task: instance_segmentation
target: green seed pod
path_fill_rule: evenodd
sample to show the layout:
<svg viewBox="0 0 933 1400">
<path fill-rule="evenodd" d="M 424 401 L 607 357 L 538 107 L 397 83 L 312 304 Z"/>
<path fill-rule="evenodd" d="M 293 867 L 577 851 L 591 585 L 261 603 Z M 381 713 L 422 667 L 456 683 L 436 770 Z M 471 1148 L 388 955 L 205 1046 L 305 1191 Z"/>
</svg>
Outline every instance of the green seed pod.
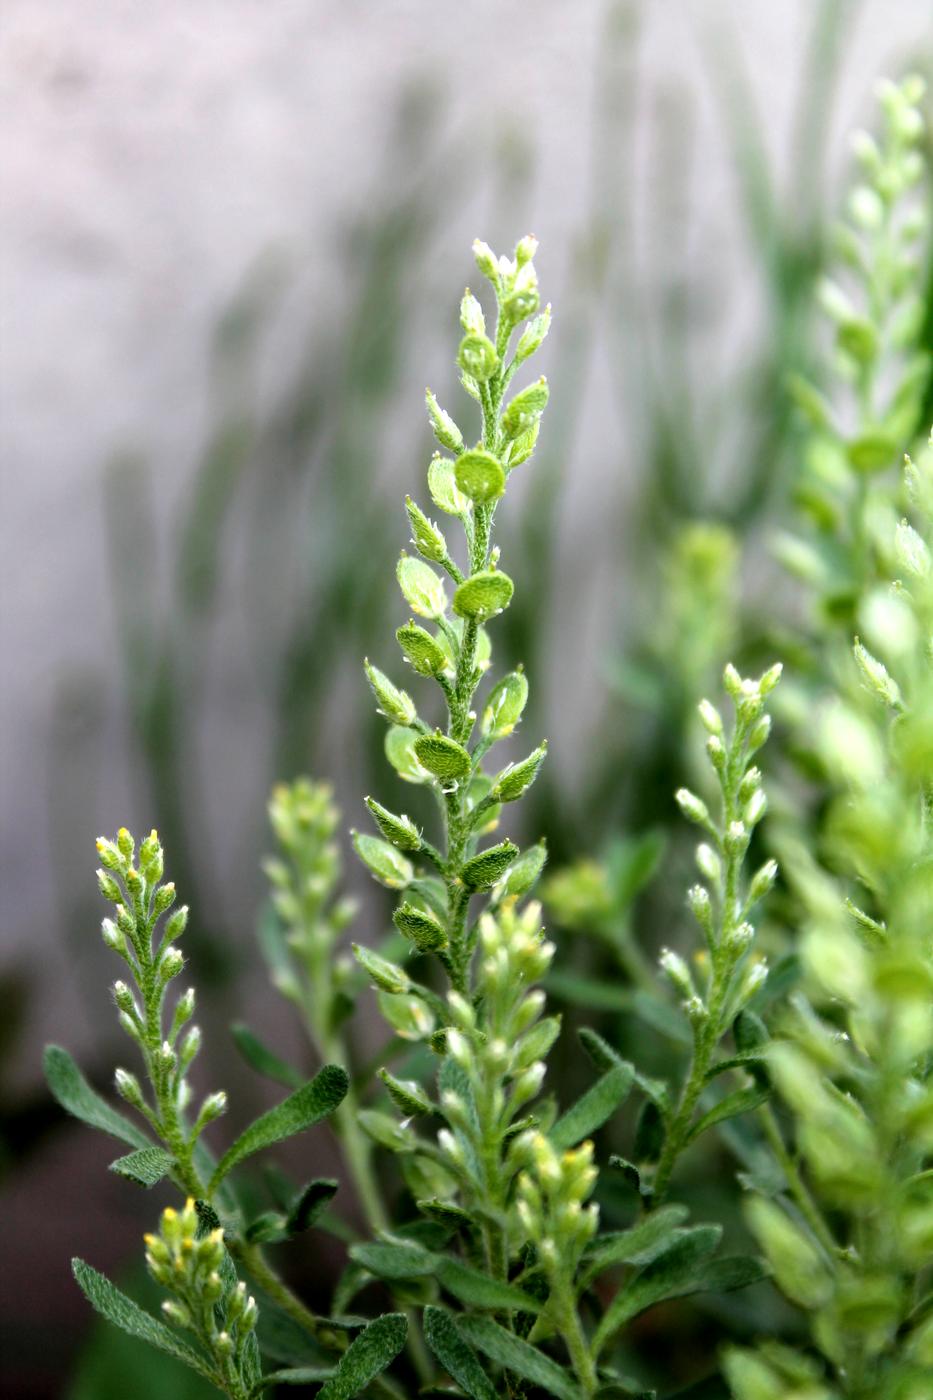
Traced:
<svg viewBox="0 0 933 1400">
<path fill-rule="evenodd" d="M 461 342 L 458 353 L 458 363 L 464 372 L 480 383 L 486 382 L 497 370 L 499 362 L 495 347 L 490 339 L 484 333 L 472 332 L 466 335 Z"/>
<path fill-rule="evenodd" d="M 440 563 L 448 556 L 447 543 L 442 533 L 424 514 L 409 495 L 406 499 L 406 509 L 411 525 L 413 542 L 421 555 L 430 561 Z"/>
<path fill-rule="evenodd" d="M 469 889 L 474 890 L 488 889 L 500 879 L 519 853 L 518 848 L 510 841 L 504 841 L 497 845 L 489 848 L 475 856 L 466 863 L 462 871 L 463 884 Z"/>
<path fill-rule="evenodd" d="M 502 313 L 505 320 L 512 325 L 516 325 L 521 321 L 534 314 L 540 306 L 540 297 L 537 287 L 532 286 L 526 289 L 517 290 L 505 299 L 502 306 Z"/>
<path fill-rule="evenodd" d="M 402 553 L 396 571 L 400 588 L 407 603 L 417 615 L 431 619 L 442 616 L 447 606 L 447 598 L 442 582 L 431 568 L 420 560 Z"/>
<path fill-rule="evenodd" d="M 351 832 L 351 838 L 355 849 L 359 857 L 378 881 L 391 889 L 401 889 L 406 887 L 414 877 L 414 871 L 411 863 L 390 844 L 377 838 L 356 832 Z"/>
<path fill-rule="evenodd" d="M 407 660 L 419 675 L 437 675 L 447 667 L 448 661 L 447 655 L 441 644 L 422 627 L 412 621 L 396 630 L 396 637 Z"/>
<path fill-rule="evenodd" d="M 530 892 L 539 878 L 547 859 L 547 850 L 545 842 L 541 841 L 530 847 L 519 856 L 507 870 L 496 891 L 499 900 L 522 898 Z"/>
<path fill-rule="evenodd" d="M 399 1080 L 383 1067 L 378 1072 L 378 1076 L 384 1084 L 395 1107 L 406 1117 L 422 1116 L 434 1112 L 434 1106 L 419 1083 L 414 1080 Z"/>
<path fill-rule="evenodd" d="M 417 731 L 407 727 L 396 725 L 387 731 L 384 747 L 387 759 L 401 778 L 408 782 L 419 784 L 426 782 L 429 775 L 418 760 L 414 747 L 419 736 Z"/>
<path fill-rule="evenodd" d="M 437 919 L 432 915 L 424 912 L 407 903 L 403 903 L 393 913 L 393 921 L 397 929 L 416 946 L 418 950 L 425 953 L 437 951 L 445 946 L 447 942 L 446 933 Z"/>
<path fill-rule="evenodd" d="M 406 851 L 417 851 L 422 847 L 421 834 L 408 816 L 394 814 L 370 797 L 366 797 L 365 801 L 383 836 L 398 849 Z"/>
<path fill-rule="evenodd" d="M 455 476 L 455 463 L 448 458 L 436 454 L 432 459 L 428 469 L 428 486 L 432 499 L 437 507 L 445 513 L 454 516 L 462 516 L 469 508 L 469 500 L 457 488 Z"/>
<path fill-rule="evenodd" d="M 499 499 L 505 488 L 506 474 L 499 460 L 493 454 L 478 448 L 463 453 L 458 459 L 455 465 L 455 475 L 456 485 L 464 495 L 480 505 Z"/>
<path fill-rule="evenodd" d="M 377 1110 L 363 1109 L 358 1113 L 358 1122 L 363 1131 L 378 1145 L 394 1153 L 410 1152 L 415 1149 L 416 1143 L 414 1135 L 388 1114 Z"/>
<path fill-rule="evenodd" d="M 786 1295 L 803 1307 L 816 1309 L 826 1303 L 834 1290 L 828 1268 L 816 1247 L 776 1204 L 762 1198 L 754 1198 L 747 1204 L 746 1217 L 750 1228 L 765 1253 L 779 1286 Z"/>
<path fill-rule="evenodd" d="M 356 959 L 378 989 L 393 994 L 404 994 L 409 991 L 411 984 L 410 979 L 401 967 L 383 958 L 364 946 L 354 943 L 351 948 Z"/>
<path fill-rule="evenodd" d="M 462 781 L 471 771 L 471 759 L 466 749 L 448 737 L 437 732 L 431 735 L 422 735 L 415 740 L 414 750 L 420 764 L 442 783 Z"/>
<path fill-rule="evenodd" d="M 378 1003 L 381 1014 L 401 1038 L 413 1041 L 423 1040 L 431 1034 L 435 1027 L 435 1017 L 422 1000 L 416 996 L 394 995 L 381 991 L 378 995 Z"/>
<path fill-rule="evenodd" d="M 534 781 L 547 753 L 547 741 L 545 741 L 524 760 L 516 764 L 509 765 L 495 779 L 491 796 L 498 802 L 507 802 L 516 800 L 521 797 Z"/>
<path fill-rule="evenodd" d="M 528 682 L 522 670 L 518 668 L 501 679 L 490 693 L 482 716 L 481 731 L 484 736 L 502 740 L 512 733 L 522 714 L 528 698 Z"/>
<path fill-rule="evenodd" d="M 394 724 L 407 727 L 415 717 L 416 711 L 414 703 L 406 692 L 397 688 L 379 669 L 373 666 L 366 660 L 364 664 L 365 673 L 381 713 Z"/>
<path fill-rule="evenodd" d="M 461 616 L 478 621 L 485 621 L 502 612 L 509 605 L 514 589 L 513 581 L 503 572 L 496 570 L 485 570 L 473 575 L 457 588 L 453 601 L 454 611 Z"/>
<path fill-rule="evenodd" d="M 531 430 L 546 406 L 549 396 L 549 390 L 546 379 L 542 376 L 538 381 L 520 392 L 509 403 L 502 416 L 502 424 L 504 432 L 509 439 L 514 439 Z"/>
<path fill-rule="evenodd" d="M 540 427 L 540 418 L 536 418 L 531 428 L 510 442 L 506 452 L 506 461 L 510 471 L 530 458 L 533 454 L 538 438 Z"/>
<path fill-rule="evenodd" d="M 485 336 L 485 320 L 481 305 L 477 298 L 467 288 L 461 301 L 460 312 L 461 325 L 466 332 Z"/>
<path fill-rule="evenodd" d="M 549 304 L 541 314 L 535 317 L 524 330 L 516 346 L 515 357 L 517 363 L 522 363 L 538 350 L 546 336 L 550 327 L 551 315 L 551 309 Z"/>
<path fill-rule="evenodd" d="M 444 447 L 453 452 L 460 452 L 463 447 L 463 440 L 461 432 L 452 418 L 439 405 L 433 393 L 427 388 L 426 393 L 426 401 L 429 417 L 433 431 L 438 442 Z"/>
</svg>

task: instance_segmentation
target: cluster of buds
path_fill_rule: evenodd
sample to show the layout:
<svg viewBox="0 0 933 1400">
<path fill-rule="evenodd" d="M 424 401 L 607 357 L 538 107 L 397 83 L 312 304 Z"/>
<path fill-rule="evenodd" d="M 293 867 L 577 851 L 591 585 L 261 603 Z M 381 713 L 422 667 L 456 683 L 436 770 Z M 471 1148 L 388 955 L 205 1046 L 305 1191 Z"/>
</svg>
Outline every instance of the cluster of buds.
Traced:
<svg viewBox="0 0 933 1400">
<path fill-rule="evenodd" d="M 194 1201 L 189 1198 L 181 1212 L 168 1208 L 162 1212 L 159 1233 L 145 1235 L 147 1267 L 153 1279 L 173 1296 L 162 1302 L 162 1311 L 167 1321 L 180 1330 L 191 1332 L 205 1345 L 225 1380 L 240 1373 L 247 1343 L 256 1326 L 259 1311 L 254 1298 L 248 1295 L 243 1281 L 236 1282 L 232 1267 L 226 1257 L 222 1229 L 218 1228 L 198 1237 L 199 1223 Z"/>
<path fill-rule="evenodd" d="M 687 902 L 702 930 L 707 947 L 700 960 L 708 972 L 705 992 L 698 993 L 688 964 L 676 953 L 664 948 L 660 961 L 662 971 L 675 989 L 694 1028 L 706 1025 L 715 986 L 717 1032 L 743 1008 L 768 974 L 765 962 L 749 958 L 755 932 L 747 916 L 773 885 L 778 873 L 777 862 L 768 859 L 743 885 L 742 868 L 755 827 L 768 808 L 760 770 L 750 761 L 768 738 L 771 722 L 764 708 L 768 697 L 778 683 L 782 668 L 778 663 L 756 680 L 742 677 L 731 664 L 724 669 L 724 686 L 734 705 L 734 725 L 728 734 L 721 714 L 709 700 L 700 701 L 699 714 L 707 735 L 707 754 L 720 791 L 720 814 L 715 819 L 704 800 L 684 787 L 675 796 L 683 814 L 708 836 L 696 848 L 696 864 L 705 881 L 690 887 Z"/>
<path fill-rule="evenodd" d="M 529 1164 L 517 1180 L 516 1209 L 524 1234 L 535 1247 L 539 1262 L 552 1279 L 559 1276 L 572 1281 L 584 1249 L 596 1232 L 598 1224 L 598 1206 L 585 1204 L 594 1187 L 598 1174 L 593 1162 L 593 1145 L 588 1140 L 573 1150 L 558 1153 L 542 1132 L 524 1133 L 516 1145 Z"/>
<path fill-rule="evenodd" d="M 341 819 L 330 786 L 301 777 L 290 784 L 278 784 L 273 789 L 268 806 L 269 819 L 279 848 L 276 856 L 265 859 L 263 868 L 270 883 L 272 902 L 283 927 L 290 956 L 276 961 L 271 973 L 278 990 L 300 1005 L 306 1000 L 308 978 L 318 982 L 322 973 L 333 969 L 331 956 L 340 935 L 354 917 L 355 907 L 350 899 L 333 900 L 341 872 L 340 854 L 334 838 Z"/>
<path fill-rule="evenodd" d="M 446 1052 L 465 1076 L 474 1105 L 482 1105 L 485 1111 L 477 1116 L 461 1094 L 449 1087 L 442 1092 L 440 1108 L 448 1124 L 437 1137 L 445 1157 L 465 1172 L 481 1137 L 499 1153 L 516 1135 L 517 1116 L 538 1096 L 545 1076 L 545 1059 L 560 1030 L 560 1017 L 540 1017 L 545 1005 L 544 992 L 534 986 L 547 972 L 555 947 L 545 939 L 540 924 L 541 906 L 534 901 L 520 911 L 504 906 L 497 915 L 485 914 L 480 922 L 476 1004 L 454 990 L 447 995 L 451 1024 L 446 1033 Z M 511 1177 L 520 1162 L 514 1151 L 509 1154 L 507 1175 Z"/>
<path fill-rule="evenodd" d="M 188 915 L 186 906 L 169 915 L 176 898 L 174 882 L 161 883 L 164 867 L 163 850 L 154 829 L 138 846 L 127 828 L 121 828 L 114 839 L 99 838 L 96 844 L 102 867 L 97 871 L 100 891 L 115 907 L 113 916 L 102 920 L 103 941 L 126 962 L 136 986 L 135 992 L 124 979 L 114 982 L 112 992 L 121 1027 L 141 1051 L 154 1094 L 154 1104 L 149 1104 L 137 1077 L 122 1066 L 115 1071 L 116 1091 L 163 1135 L 168 1125 L 167 1120 L 185 1112 L 193 1095 L 186 1075 L 201 1046 L 201 1029 L 189 1025 L 195 1009 L 195 991 L 190 986 L 176 1001 L 167 1029 L 162 1020 L 168 985 L 181 971 L 185 961 L 175 942 L 184 933 Z M 204 1127 L 226 1110 L 226 1096 L 220 1092 L 208 1095 L 202 1104 L 188 1139 L 192 1144 Z"/>
</svg>

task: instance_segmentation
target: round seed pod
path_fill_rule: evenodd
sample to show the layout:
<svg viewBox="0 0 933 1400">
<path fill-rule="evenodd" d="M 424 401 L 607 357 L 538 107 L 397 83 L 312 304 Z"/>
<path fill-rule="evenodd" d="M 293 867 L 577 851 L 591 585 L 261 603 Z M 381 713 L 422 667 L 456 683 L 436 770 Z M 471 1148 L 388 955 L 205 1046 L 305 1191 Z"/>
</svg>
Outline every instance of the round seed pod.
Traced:
<svg viewBox="0 0 933 1400">
<path fill-rule="evenodd" d="M 478 504 L 485 504 L 497 499 L 502 495 L 505 488 L 506 474 L 498 458 L 483 449 L 478 448 L 464 452 L 457 460 L 455 466 L 456 485 L 463 494 Z"/>
<path fill-rule="evenodd" d="M 509 605 L 515 586 L 509 576 L 498 570 L 484 570 L 470 577 L 455 590 L 452 609 L 460 616 L 477 621 L 483 622 L 500 613 Z"/>
</svg>

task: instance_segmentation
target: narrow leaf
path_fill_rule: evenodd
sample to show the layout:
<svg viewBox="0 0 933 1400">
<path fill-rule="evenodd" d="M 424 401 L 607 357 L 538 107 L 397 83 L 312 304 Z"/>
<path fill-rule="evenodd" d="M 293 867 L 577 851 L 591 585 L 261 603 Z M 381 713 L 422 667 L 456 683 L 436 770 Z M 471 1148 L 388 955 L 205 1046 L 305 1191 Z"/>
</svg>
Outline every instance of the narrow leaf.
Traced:
<svg viewBox="0 0 933 1400">
<path fill-rule="evenodd" d="M 758 1107 L 768 1099 L 770 1090 L 756 1085 L 734 1091 L 727 1095 L 694 1124 L 686 1140 L 689 1144 L 708 1128 Z"/>
<path fill-rule="evenodd" d="M 45 1050 L 43 1063 L 46 1079 L 53 1097 L 64 1109 L 83 1122 L 120 1140 L 135 1148 L 148 1148 L 152 1146 L 151 1140 L 130 1121 L 114 1109 L 91 1087 L 70 1055 L 65 1049 L 56 1045 L 48 1045 Z"/>
<path fill-rule="evenodd" d="M 770 1271 L 763 1260 L 750 1256 L 730 1256 L 719 1259 L 713 1259 L 706 1262 L 698 1276 L 699 1288 L 706 1292 L 729 1292 L 755 1284 L 769 1277 Z"/>
<path fill-rule="evenodd" d="M 602 1237 L 587 1259 L 582 1281 L 585 1286 L 608 1267 L 624 1263 L 646 1264 L 669 1247 L 680 1232 L 678 1228 L 687 1217 L 688 1211 L 684 1205 L 675 1204 L 663 1207 L 649 1215 L 630 1229 Z"/>
<path fill-rule="evenodd" d="M 410 1243 L 377 1242 L 355 1244 L 350 1247 L 350 1255 L 354 1262 L 362 1266 L 377 1277 L 393 1281 L 426 1276 L 433 1273 L 436 1260 L 430 1252 Z"/>
<path fill-rule="evenodd" d="M 348 1075 L 337 1065 L 325 1065 L 312 1080 L 254 1122 L 223 1155 L 208 1185 L 211 1194 L 232 1168 L 247 1157 L 264 1148 L 304 1130 L 333 1112 L 345 1096 L 349 1086 Z"/>
<path fill-rule="evenodd" d="M 497 1400 L 496 1391 L 483 1369 L 473 1349 L 461 1334 L 453 1317 L 443 1309 L 429 1305 L 424 1309 L 424 1333 L 427 1343 L 445 1370 L 467 1395 L 473 1400 Z"/>
<path fill-rule="evenodd" d="M 333 1179 L 316 1179 L 307 1184 L 300 1193 L 289 1210 L 286 1226 L 289 1235 L 300 1233 L 310 1228 L 317 1220 L 332 1200 L 338 1189 L 338 1182 Z"/>
<path fill-rule="evenodd" d="M 110 1164 L 110 1170 L 146 1188 L 150 1188 L 171 1173 L 174 1163 L 174 1158 L 161 1148 L 147 1147 L 126 1155 L 117 1159 Z"/>
<path fill-rule="evenodd" d="M 549 1134 L 552 1143 L 559 1151 L 573 1147 L 606 1122 L 628 1095 L 634 1081 L 634 1072 L 631 1066 L 623 1062 L 606 1073 L 559 1119 Z"/>
<path fill-rule="evenodd" d="M 507 1331 L 491 1319 L 467 1315 L 458 1320 L 458 1328 L 464 1337 L 492 1360 L 530 1381 L 558 1400 L 583 1400 L 581 1391 L 566 1369 L 514 1334 Z"/>
<path fill-rule="evenodd" d="M 304 1076 L 274 1053 L 244 1024 L 236 1023 L 230 1027 L 231 1034 L 242 1057 L 255 1071 L 263 1076 L 292 1089 L 300 1087 L 305 1081 Z"/>
<path fill-rule="evenodd" d="M 218 1384 L 218 1380 L 204 1357 L 165 1325 L 145 1311 L 101 1274 L 82 1260 L 74 1258 L 72 1265 L 74 1277 L 92 1306 L 106 1319 L 130 1335 L 145 1342 L 189 1366 L 212 1383 Z"/>
<path fill-rule="evenodd" d="M 593 1341 L 594 1352 L 598 1352 L 621 1326 L 656 1303 L 668 1298 L 684 1296 L 703 1289 L 702 1260 L 716 1248 L 722 1233 L 720 1226 L 706 1225 L 683 1231 L 669 1249 L 646 1266 L 616 1295 L 597 1328 Z"/>
<path fill-rule="evenodd" d="M 385 1369 L 402 1349 L 406 1341 L 408 1324 L 404 1314 L 396 1313 L 382 1316 L 370 1323 L 351 1344 L 341 1359 L 332 1377 L 318 1393 L 317 1400 L 350 1400 L 364 1391 L 371 1381 Z"/>
<path fill-rule="evenodd" d="M 277 1384 L 307 1384 L 325 1381 L 333 1377 L 335 1369 L 331 1366 L 305 1366 L 301 1367 L 289 1368 L 267 1373 L 262 1377 L 261 1388 L 264 1389 Z"/>
<path fill-rule="evenodd" d="M 541 1302 L 513 1285 L 493 1279 L 479 1270 L 456 1259 L 439 1258 L 433 1271 L 441 1284 L 461 1302 L 473 1307 L 495 1311 L 522 1311 L 536 1314 L 542 1310 Z"/>
</svg>

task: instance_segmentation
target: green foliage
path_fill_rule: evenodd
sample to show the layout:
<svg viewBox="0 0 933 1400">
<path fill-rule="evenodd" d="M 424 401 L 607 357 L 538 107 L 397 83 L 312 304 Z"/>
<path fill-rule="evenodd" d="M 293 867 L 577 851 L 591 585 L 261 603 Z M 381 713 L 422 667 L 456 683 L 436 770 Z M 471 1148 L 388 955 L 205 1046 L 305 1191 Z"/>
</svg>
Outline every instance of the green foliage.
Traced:
<svg viewBox="0 0 933 1400">
<path fill-rule="evenodd" d="M 690 953 L 670 912 L 680 835 L 665 839 L 666 812 L 646 835 L 614 838 L 543 883 L 548 906 L 562 928 L 587 934 L 605 961 L 556 966 L 533 894 L 548 850 L 511 839 L 515 802 L 533 803 L 547 783 L 547 741 L 492 755 L 536 709 L 536 680 L 510 651 L 528 588 L 536 538 L 506 574 L 493 533 L 515 469 L 534 472 L 548 383 L 511 384 L 546 336 L 530 236 L 503 258 L 478 241 L 473 254 L 494 300 L 495 325 L 471 291 L 463 295 L 457 368 L 478 425 L 462 427 L 428 390 L 428 423 L 440 450 L 427 465 L 427 491 L 445 526 L 406 496 L 412 548 L 395 567 L 404 606 L 394 636 L 415 677 L 414 697 L 367 660 L 364 671 L 386 729 L 385 756 L 410 793 L 412 814 L 366 797 L 374 832 L 352 832 L 353 848 L 394 909 L 349 962 L 340 946 L 355 911 L 340 895 L 339 817 L 329 787 L 303 779 L 274 788 L 269 810 L 276 845 L 259 935 L 275 986 L 299 1011 L 318 1072 L 312 1080 L 241 1025 L 235 1044 L 256 1072 L 294 1091 L 243 1131 L 217 1159 L 201 1136 L 227 1105 L 213 1092 L 193 1112 L 189 1068 L 200 1047 L 192 991 L 168 1005 L 186 915 L 174 914 L 155 832 L 137 849 L 128 832 L 101 843 L 100 890 L 116 907 L 103 936 L 133 977 L 113 987 L 121 1026 L 140 1049 L 145 1079 L 117 1070 L 118 1094 L 143 1117 L 146 1132 L 109 1107 L 60 1048 L 47 1051 L 48 1082 L 63 1107 L 131 1147 L 111 1170 L 148 1190 L 172 1184 L 189 1198 L 146 1242 L 149 1272 L 168 1292 L 159 1321 L 79 1261 L 77 1281 L 103 1316 L 240 1400 L 273 1385 L 317 1385 L 322 1398 L 427 1393 L 534 1400 L 656 1394 L 637 1376 L 642 1315 L 659 1305 L 761 1285 L 752 1304 L 724 1320 L 723 1379 L 738 1400 L 923 1400 L 933 1366 L 931 1331 L 933 1045 L 931 952 L 933 779 L 933 446 L 909 459 L 903 486 L 892 470 L 915 436 L 929 358 L 922 348 L 915 248 L 924 226 L 910 205 L 921 172 L 918 81 L 882 87 L 883 139 L 857 138 L 862 173 L 836 246 L 848 272 L 823 284 L 819 299 L 833 322 L 832 368 L 852 393 L 848 408 L 801 376 L 790 389 L 809 426 L 794 502 L 805 521 L 778 539 L 777 552 L 811 588 L 812 618 L 781 638 L 789 676 L 775 696 L 781 665 L 752 680 L 725 666 L 731 717 L 700 701 L 707 763 L 686 761 L 675 803 L 701 834 L 687 905 L 701 935 Z M 674 732 L 742 635 L 736 530 L 671 511 L 658 567 L 662 588 L 652 643 L 615 680 Z M 357 1205 L 328 1220 L 349 1258 L 326 1318 L 310 1312 L 271 1268 L 262 1247 L 296 1239 L 330 1211 L 337 1181 L 267 1175 L 268 1208 L 226 1179 L 260 1150 L 302 1131 L 331 1116 Z M 391 1035 L 373 1061 L 355 1054 L 350 1018 L 368 982 Z M 587 1077 L 549 997 L 602 1018 L 578 1037 L 595 1070 Z M 777 725 L 772 821 L 756 759 L 770 735 L 772 706 Z M 666 931 L 658 977 L 638 942 L 651 918 Z M 773 645 L 757 635 L 745 649 L 759 665 Z M 801 1316 L 796 1325 L 774 1307 L 778 1289 Z M 715 1220 L 697 1224 L 679 1191 Z M 719 1254 L 724 1237 L 745 1252 Z"/>
</svg>

